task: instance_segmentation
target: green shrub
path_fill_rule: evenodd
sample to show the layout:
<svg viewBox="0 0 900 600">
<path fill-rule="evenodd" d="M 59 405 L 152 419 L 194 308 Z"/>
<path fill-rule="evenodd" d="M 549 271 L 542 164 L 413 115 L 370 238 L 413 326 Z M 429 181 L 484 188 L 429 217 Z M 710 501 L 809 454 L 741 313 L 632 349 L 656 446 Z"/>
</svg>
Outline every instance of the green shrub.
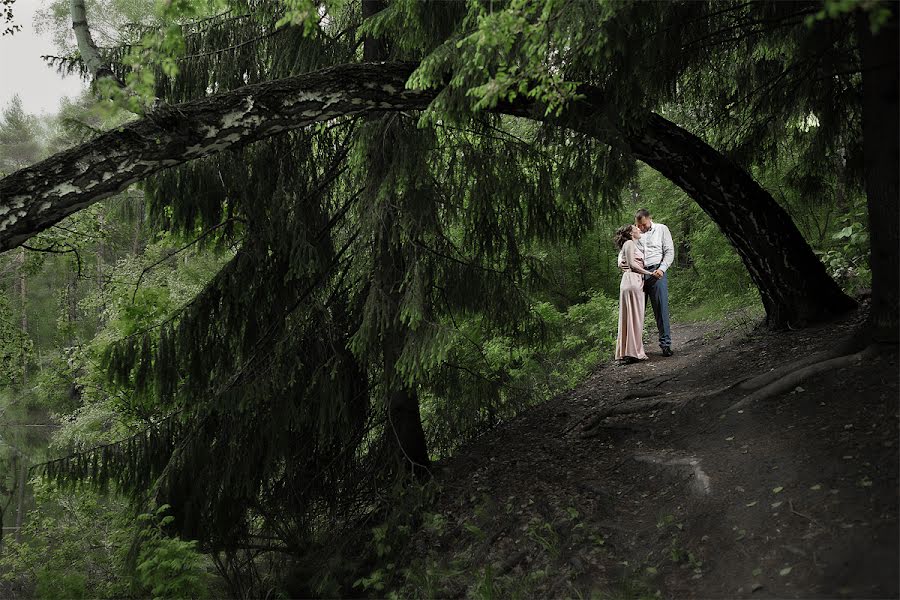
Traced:
<svg viewBox="0 0 900 600">
<path fill-rule="evenodd" d="M 154 513 L 141 514 L 138 520 L 146 526 L 141 532 L 142 542 L 136 569 L 137 582 L 141 588 L 148 590 L 154 599 L 183 598 L 208 598 L 209 575 L 206 569 L 206 559 L 198 550 L 196 541 L 187 541 L 165 535 L 164 528 L 175 519 L 166 513 L 170 507 L 162 504 Z"/>
</svg>

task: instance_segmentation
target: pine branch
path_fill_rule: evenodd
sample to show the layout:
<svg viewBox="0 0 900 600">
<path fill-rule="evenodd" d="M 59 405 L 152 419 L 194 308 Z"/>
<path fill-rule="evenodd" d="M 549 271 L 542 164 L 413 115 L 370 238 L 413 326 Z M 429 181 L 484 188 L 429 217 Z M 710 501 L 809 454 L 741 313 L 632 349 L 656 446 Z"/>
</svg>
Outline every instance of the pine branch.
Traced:
<svg viewBox="0 0 900 600">
<path fill-rule="evenodd" d="M 285 31 L 287 29 L 276 29 L 268 32 L 256 37 L 228 47 L 190 55 L 183 56 L 178 58 L 178 62 L 211 56 L 215 56 L 241 48 L 248 45 L 253 44 Z"/>
</svg>

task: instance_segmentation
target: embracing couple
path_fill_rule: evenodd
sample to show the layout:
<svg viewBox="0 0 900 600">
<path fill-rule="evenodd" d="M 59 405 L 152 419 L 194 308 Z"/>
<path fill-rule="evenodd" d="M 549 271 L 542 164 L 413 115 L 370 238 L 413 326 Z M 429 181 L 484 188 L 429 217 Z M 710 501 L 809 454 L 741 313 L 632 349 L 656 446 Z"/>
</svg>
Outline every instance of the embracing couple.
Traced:
<svg viewBox="0 0 900 600">
<path fill-rule="evenodd" d="M 625 364 L 637 362 L 648 358 L 644 350 L 642 338 L 646 301 L 649 297 L 659 332 L 659 343 L 664 357 L 672 356 L 668 304 L 668 285 L 666 271 L 674 259 L 674 246 L 669 228 L 660 223 L 654 223 L 648 209 L 639 209 L 635 215 L 635 222 L 617 229 L 615 243 L 619 249 L 618 266 L 624 271 L 621 279 L 618 330 L 615 358 Z"/>
</svg>

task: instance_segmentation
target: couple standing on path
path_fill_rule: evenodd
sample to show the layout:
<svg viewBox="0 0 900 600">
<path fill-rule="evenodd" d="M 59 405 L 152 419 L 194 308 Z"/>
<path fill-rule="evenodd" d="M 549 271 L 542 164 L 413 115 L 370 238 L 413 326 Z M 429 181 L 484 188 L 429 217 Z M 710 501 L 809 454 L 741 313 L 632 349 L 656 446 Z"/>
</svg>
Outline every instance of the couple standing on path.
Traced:
<svg viewBox="0 0 900 600">
<path fill-rule="evenodd" d="M 666 271 L 674 259 L 674 247 L 670 231 L 663 223 L 653 223 L 649 210 L 642 208 L 635 213 L 635 224 L 626 225 L 616 230 L 615 243 L 620 249 L 617 265 L 624 271 L 620 285 L 620 296 L 618 332 L 614 358 L 628 364 L 647 359 L 642 339 L 646 300 L 650 300 L 659 333 L 659 342 L 663 356 L 672 356 L 668 304 L 668 285 Z"/>
</svg>

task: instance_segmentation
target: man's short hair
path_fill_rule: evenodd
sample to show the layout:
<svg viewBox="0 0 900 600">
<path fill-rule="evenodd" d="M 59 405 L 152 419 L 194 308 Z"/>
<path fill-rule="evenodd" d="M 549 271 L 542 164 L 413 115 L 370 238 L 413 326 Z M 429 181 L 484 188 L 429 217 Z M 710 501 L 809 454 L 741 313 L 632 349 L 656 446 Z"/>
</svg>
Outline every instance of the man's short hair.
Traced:
<svg viewBox="0 0 900 600">
<path fill-rule="evenodd" d="M 651 216 L 650 212 L 645 208 L 640 208 L 642 209 L 637 210 L 635 214 L 635 220 L 637 220 L 643 218 L 650 218 Z"/>
</svg>

